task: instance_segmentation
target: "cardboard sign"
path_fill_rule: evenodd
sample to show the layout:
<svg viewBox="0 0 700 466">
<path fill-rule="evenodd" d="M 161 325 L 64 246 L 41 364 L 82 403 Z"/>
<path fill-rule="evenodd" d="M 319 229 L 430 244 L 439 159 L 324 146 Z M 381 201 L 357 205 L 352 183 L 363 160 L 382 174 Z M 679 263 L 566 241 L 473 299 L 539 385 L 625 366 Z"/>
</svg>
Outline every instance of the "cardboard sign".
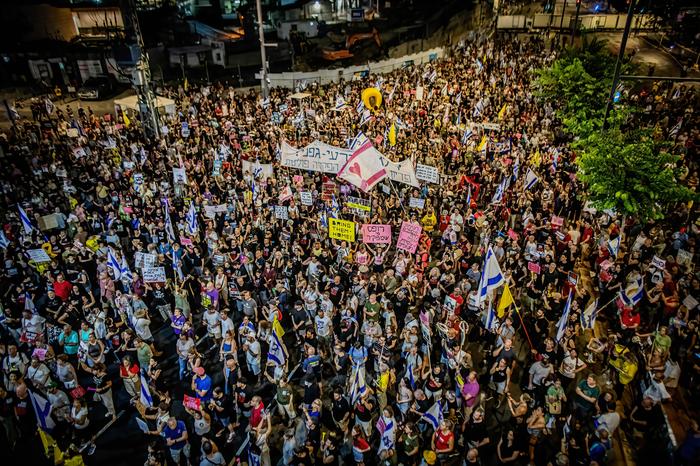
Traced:
<svg viewBox="0 0 700 466">
<path fill-rule="evenodd" d="M 193 397 L 186 395 L 184 395 L 183 402 L 184 407 L 185 407 L 192 410 L 199 411 L 201 406 L 201 402 L 199 398 Z"/>
<path fill-rule="evenodd" d="M 180 168 L 174 167 L 173 170 L 173 180 L 174 184 L 185 184 L 187 183 L 187 179 L 186 172 L 185 168 Z"/>
<path fill-rule="evenodd" d="M 60 217 L 58 214 L 48 214 L 50 215 L 45 215 L 39 218 L 38 223 L 39 229 L 42 231 L 50 230 L 58 227 L 59 225 L 58 221 Z"/>
<path fill-rule="evenodd" d="M 330 202 L 336 193 L 336 185 L 334 181 L 323 182 L 322 191 L 322 200 L 325 202 Z"/>
<path fill-rule="evenodd" d="M 153 254 L 139 252 L 135 252 L 135 268 L 140 269 L 146 268 L 150 268 L 154 266 L 157 260 L 157 256 Z"/>
<path fill-rule="evenodd" d="M 371 205 L 369 200 L 355 197 L 348 196 L 346 204 L 350 208 L 368 212 L 371 210 Z"/>
<path fill-rule="evenodd" d="M 300 197 L 302 205 L 308 206 L 312 206 L 313 204 L 313 196 L 311 192 L 307 191 L 304 191 L 300 192 Z"/>
<path fill-rule="evenodd" d="M 686 266 L 692 269 L 693 267 L 693 254 L 683 249 L 678 249 L 676 260 L 679 265 Z"/>
<path fill-rule="evenodd" d="M 661 270 L 664 270 L 666 261 L 662 259 L 655 255 L 652 260 L 652 266 L 653 266 Z"/>
<path fill-rule="evenodd" d="M 541 270 L 541 268 L 539 264 L 534 262 L 528 262 L 528 266 L 527 267 L 529 271 L 534 273 L 536 274 L 540 274 Z"/>
<path fill-rule="evenodd" d="M 425 205 L 425 199 L 419 198 L 411 197 L 409 203 L 409 207 L 412 208 L 416 208 L 421 210 L 424 209 Z"/>
<path fill-rule="evenodd" d="M 144 267 L 142 271 L 143 279 L 144 283 L 164 283 L 166 280 L 166 276 L 164 267 Z"/>
<path fill-rule="evenodd" d="M 37 263 L 51 262 L 51 259 L 47 252 L 41 248 L 36 249 L 31 249 L 26 252 L 30 255 L 30 259 Z"/>
<path fill-rule="evenodd" d="M 391 244 L 392 240 L 391 231 L 391 225 L 379 224 L 363 224 L 361 228 L 362 234 L 362 242 L 369 244 Z"/>
<path fill-rule="evenodd" d="M 288 208 L 285 206 L 275 206 L 274 209 L 275 218 L 278 219 L 285 220 L 289 219 L 288 212 Z"/>
<path fill-rule="evenodd" d="M 694 310 L 700 303 L 690 294 L 686 296 L 686 297 L 682 302 L 685 307 L 690 311 Z"/>
<path fill-rule="evenodd" d="M 329 237 L 331 238 L 353 242 L 355 241 L 355 222 L 332 218 L 328 218 L 329 226 Z"/>
<path fill-rule="evenodd" d="M 408 222 L 404 221 L 402 224 L 397 242 L 397 249 L 402 249 L 412 254 L 416 251 L 422 231 L 422 226 L 417 223 Z"/>
<path fill-rule="evenodd" d="M 427 165 L 417 164 L 416 167 L 416 177 L 417 179 L 435 184 L 439 184 L 439 172 L 437 168 L 432 166 Z"/>
</svg>

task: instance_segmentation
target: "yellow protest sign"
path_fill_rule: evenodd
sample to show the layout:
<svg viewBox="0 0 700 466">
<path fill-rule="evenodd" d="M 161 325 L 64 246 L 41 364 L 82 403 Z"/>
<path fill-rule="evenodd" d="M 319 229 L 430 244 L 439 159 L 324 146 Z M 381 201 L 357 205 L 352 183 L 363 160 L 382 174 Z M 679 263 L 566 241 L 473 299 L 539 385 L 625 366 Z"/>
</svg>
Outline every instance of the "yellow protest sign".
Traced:
<svg viewBox="0 0 700 466">
<path fill-rule="evenodd" d="M 333 218 L 329 218 L 329 237 L 331 238 L 353 242 L 355 241 L 355 222 L 351 221 L 337 219 Z"/>
</svg>

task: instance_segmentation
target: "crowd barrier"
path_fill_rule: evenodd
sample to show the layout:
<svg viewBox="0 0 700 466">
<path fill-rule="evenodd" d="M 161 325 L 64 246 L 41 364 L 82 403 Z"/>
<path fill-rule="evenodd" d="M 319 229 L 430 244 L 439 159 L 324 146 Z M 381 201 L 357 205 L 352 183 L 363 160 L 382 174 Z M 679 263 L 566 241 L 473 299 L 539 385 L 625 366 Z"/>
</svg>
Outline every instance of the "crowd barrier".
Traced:
<svg viewBox="0 0 700 466">
<path fill-rule="evenodd" d="M 444 56 L 446 50 L 442 47 L 438 47 L 429 50 L 396 58 L 354 66 L 334 69 L 325 69 L 309 72 L 294 72 L 272 73 L 268 74 L 269 83 L 270 87 L 278 87 L 292 89 L 304 88 L 313 83 L 321 85 L 340 81 L 340 79 L 350 80 L 363 77 L 371 73 L 387 73 L 397 69 L 404 68 L 414 65 L 419 65 L 440 59 Z"/>
<path fill-rule="evenodd" d="M 522 30 L 551 28 L 556 29 L 570 29 L 576 20 L 576 15 L 572 13 L 563 15 L 559 14 L 537 14 L 533 16 L 519 15 L 500 15 L 497 19 L 497 29 L 511 29 Z M 627 19 L 625 14 L 606 14 L 588 15 L 578 16 L 579 29 L 585 32 L 601 30 L 623 30 Z M 654 30 L 657 26 L 657 18 L 653 15 L 635 15 L 631 27 L 637 30 Z"/>
</svg>

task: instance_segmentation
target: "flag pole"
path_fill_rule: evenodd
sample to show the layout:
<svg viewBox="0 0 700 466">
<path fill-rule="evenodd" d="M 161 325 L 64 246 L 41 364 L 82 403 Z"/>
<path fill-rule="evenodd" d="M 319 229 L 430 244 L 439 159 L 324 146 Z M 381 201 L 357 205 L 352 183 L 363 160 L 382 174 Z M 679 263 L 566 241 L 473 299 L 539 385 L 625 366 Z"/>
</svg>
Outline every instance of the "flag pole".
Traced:
<svg viewBox="0 0 700 466">
<path fill-rule="evenodd" d="M 520 312 L 514 300 L 513 305 L 521 323 L 523 330 L 524 330 L 531 349 L 534 348 L 532 341 L 524 321 Z"/>
</svg>

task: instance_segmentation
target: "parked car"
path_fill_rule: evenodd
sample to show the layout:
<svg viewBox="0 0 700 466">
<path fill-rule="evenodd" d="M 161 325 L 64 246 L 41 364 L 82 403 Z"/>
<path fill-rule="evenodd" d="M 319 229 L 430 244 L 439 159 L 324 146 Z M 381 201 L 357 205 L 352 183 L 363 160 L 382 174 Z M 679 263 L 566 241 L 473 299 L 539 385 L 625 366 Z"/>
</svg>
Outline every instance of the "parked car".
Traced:
<svg viewBox="0 0 700 466">
<path fill-rule="evenodd" d="M 78 97 L 82 100 L 102 100 L 108 97 L 114 93 L 116 88 L 116 85 L 113 79 L 107 76 L 101 76 L 97 77 L 92 77 L 86 80 L 84 84 L 78 89 Z"/>
</svg>

